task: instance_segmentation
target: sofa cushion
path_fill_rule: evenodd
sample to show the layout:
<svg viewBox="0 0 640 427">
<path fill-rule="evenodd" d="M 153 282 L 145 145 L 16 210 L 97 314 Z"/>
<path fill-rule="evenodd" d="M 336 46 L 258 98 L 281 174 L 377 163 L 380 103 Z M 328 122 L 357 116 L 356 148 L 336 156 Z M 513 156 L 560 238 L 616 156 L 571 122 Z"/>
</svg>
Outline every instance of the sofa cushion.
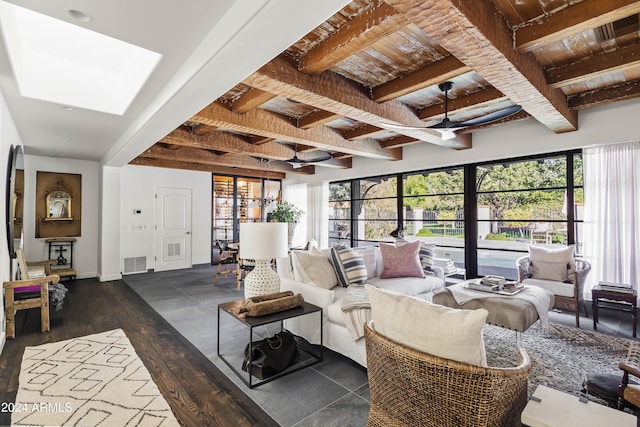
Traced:
<svg viewBox="0 0 640 427">
<path fill-rule="evenodd" d="M 541 246 L 537 246 L 529 245 L 529 252 L 530 262 L 529 273 L 533 279 L 539 279 L 561 281 L 568 280 L 571 274 L 575 271 L 574 246 L 569 246 L 558 248 L 552 248 Z"/>
<path fill-rule="evenodd" d="M 294 267 L 294 279 L 300 281 L 330 290 L 338 284 L 337 278 L 334 270 L 329 260 L 325 255 L 315 248 L 310 251 L 292 251 L 291 255 Z"/>
<path fill-rule="evenodd" d="M 372 311 L 372 317 L 376 331 L 389 338 L 411 348 L 437 356 L 479 366 L 486 366 L 486 355 L 482 332 L 488 313 L 486 309 L 470 310 L 464 310 L 454 309 L 434 304 L 412 297 L 373 287 L 368 284 L 364 286 L 368 290 Z"/>
<path fill-rule="evenodd" d="M 559 296 L 570 297 L 574 297 L 574 284 L 559 281 L 539 279 L 529 278 L 523 280 L 523 284 L 537 286 L 550 291 L 555 295 Z"/>
<path fill-rule="evenodd" d="M 353 249 L 345 247 L 341 245 L 334 244 L 330 251 L 331 255 L 329 259 L 333 267 L 340 285 L 345 287 L 353 283 L 358 284 L 362 284 L 367 280 L 368 276 L 364 259 L 360 253 Z"/>
<path fill-rule="evenodd" d="M 390 244 L 381 242 L 379 245 L 382 256 L 384 267 L 380 278 L 415 277 L 425 277 L 419 258 L 420 241 L 414 241 L 398 245 Z"/>
<path fill-rule="evenodd" d="M 443 284 L 441 280 L 434 276 L 428 276 L 423 278 L 414 277 L 396 278 L 390 279 L 372 278 L 366 282 L 380 288 L 389 290 L 411 296 L 418 296 L 441 288 Z"/>
<path fill-rule="evenodd" d="M 376 254 L 377 250 L 376 247 L 371 246 L 365 247 L 352 248 L 362 255 L 367 271 L 367 277 L 372 278 L 377 276 L 376 271 Z"/>
<path fill-rule="evenodd" d="M 347 292 L 348 288 L 340 287 L 335 287 L 334 302 L 327 307 L 327 319 L 331 322 L 335 323 L 342 326 L 345 326 L 345 322 L 344 315 L 342 309 L 342 301 Z"/>
</svg>

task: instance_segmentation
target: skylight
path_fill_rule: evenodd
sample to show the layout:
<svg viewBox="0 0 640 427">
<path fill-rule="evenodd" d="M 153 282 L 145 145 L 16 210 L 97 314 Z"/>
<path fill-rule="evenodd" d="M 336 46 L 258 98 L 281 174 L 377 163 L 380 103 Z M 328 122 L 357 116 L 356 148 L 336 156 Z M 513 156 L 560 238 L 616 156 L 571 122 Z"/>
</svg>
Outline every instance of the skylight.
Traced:
<svg viewBox="0 0 640 427">
<path fill-rule="evenodd" d="M 4 2 L 0 0 L 0 19 L 7 51 L 21 95 L 62 105 L 87 109 L 118 115 L 123 115 L 158 63 L 162 55 L 151 51 L 78 26 Z"/>
</svg>

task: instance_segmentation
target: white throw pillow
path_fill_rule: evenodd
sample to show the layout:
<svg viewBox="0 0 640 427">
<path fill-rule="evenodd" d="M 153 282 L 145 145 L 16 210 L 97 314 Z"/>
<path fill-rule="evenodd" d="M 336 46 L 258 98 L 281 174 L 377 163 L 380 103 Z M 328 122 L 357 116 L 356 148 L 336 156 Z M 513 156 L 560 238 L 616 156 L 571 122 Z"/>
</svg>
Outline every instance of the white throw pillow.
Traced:
<svg viewBox="0 0 640 427">
<path fill-rule="evenodd" d="M 294 264 L 294 276 L 296 280 L 326 289 L 331 289 L 338 284 L 337 278 L 333 268 L 327 257 L 316 248 L 314 248 L 310 251 L 292 251 L 292 260 Z"/>
<path fill-rule="evenodd" d="M 365 266 L 367 271 L 367 275 L 369 279 L 375 277 L 376 277 L 376 267 L 377 269 L 376 260 L 376 247 L 364 247 L 352 248 L 361 254 L 365 263 Z"/>
<path fill-rule="evenodd" d="M 377 288 L 366 284 L 372 311 L 372 317 L 376 331 L 397 342 L 417 350 L 437 356 L 474 365 L 486 367 L 486 355 L 482 331 L 488 314 L 487 309 L 467 310 L 455 309 L 435 304 L 416 298 Z"/>
<path fill-rule="evenodd" d="M 564 281 L 568 280 L 575 270 L 576 266 L 574 256 L 574 245 L 558 248 L 552 248 L 541 246 L 537 246 L 529 245 L 529 252 L 530 262 L 529 273 L 532 278 L 559 281 Z"/>
</svg>

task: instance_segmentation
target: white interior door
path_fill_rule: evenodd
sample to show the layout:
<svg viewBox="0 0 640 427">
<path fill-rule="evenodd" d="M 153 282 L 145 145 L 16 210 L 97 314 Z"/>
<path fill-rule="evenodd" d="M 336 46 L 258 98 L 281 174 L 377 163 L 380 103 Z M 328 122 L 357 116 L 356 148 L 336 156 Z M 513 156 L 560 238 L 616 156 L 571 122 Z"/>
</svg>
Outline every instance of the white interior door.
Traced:
<svg viewBox="0 0 640 427">
<path fill-rule="evenodd" d="M 167 188 L 158 187 L 156 197 L 156 242 L 155 271 L 161 271 L 187 268 L 191 267 L 191 189 Z"/>
</svg>

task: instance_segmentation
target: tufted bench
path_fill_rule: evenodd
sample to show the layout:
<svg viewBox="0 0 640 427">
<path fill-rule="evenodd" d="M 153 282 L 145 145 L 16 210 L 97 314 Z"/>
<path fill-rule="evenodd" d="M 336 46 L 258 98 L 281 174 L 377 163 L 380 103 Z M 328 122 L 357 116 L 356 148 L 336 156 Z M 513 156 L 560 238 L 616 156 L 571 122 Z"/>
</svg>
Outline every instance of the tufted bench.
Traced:
<svg viewBox="0 0 640 427">
<path fill-rule="evenodd" d="M 486 323 L 520 332 L 524 332 L 538 320 L 539 316 L 533 304 L 523 299 L 518 298 L 517 294 L 513 296 L 505 297 L 500 296 L 475 299 L 468 301 L 461 305 L 457 303 L 454 297 L 448 290 L 445 289 L 440 291 L 433 296 L 432 302 L 438 304 L 452 308 L 472 310 L 482 308 L 486 309 L 488 312 Z M 555 302 L 553 296 L 551 296 L 549 309 L 553 308 Z"/>
</svg>

